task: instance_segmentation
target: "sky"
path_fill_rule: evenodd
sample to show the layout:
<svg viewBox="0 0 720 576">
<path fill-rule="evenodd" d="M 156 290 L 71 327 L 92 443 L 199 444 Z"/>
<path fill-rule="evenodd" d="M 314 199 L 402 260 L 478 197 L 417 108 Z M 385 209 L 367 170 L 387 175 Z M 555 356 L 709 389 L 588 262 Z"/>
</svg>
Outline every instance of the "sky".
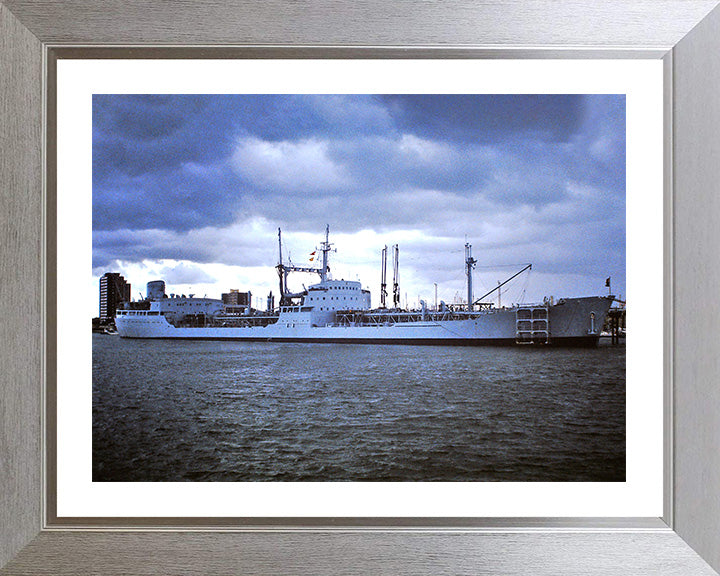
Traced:
<svg viewBox="0 0 720 576">
<path fill-rule="evenodd" d="M 277 296 L 278 228 L 282 229 L 284 259 L 298 266 L 314 266 L 309 259 L 330 226 L 332 278 L 359 281 L 372 292 L 372 306 L 379 305 L 381 249 L 398 243 L 401 304 L 416 308 L 422 298 L 432 307 L 436 300 L 456 304 L 467 297 L 463 245 L 470 243 L 477 264 L 472 277 L 476 299 L 531 262 L 532 269 L 504 287 L 485 299 L 500 305 L 563 297 L 607 294 L 605 279 L 610 276 L 613 294 L 625 295 L 625 193 L 626 153 L 625 95 L 93 95 L 93 283 L 105 272 L 121 272 L 132 285 L 133 299 L 144 297 L 148 280 L 165 279 L 168 293 L 216 297 L 232 289 L 253 292 L 253 305 L 264 310 L 269 290 Z M 317 274 L 292 274 L 289 287 L 296 291 L 319 281 Z M 388 283 L 392 281 L 392 264 L 388 256 Z"/>
</svg>

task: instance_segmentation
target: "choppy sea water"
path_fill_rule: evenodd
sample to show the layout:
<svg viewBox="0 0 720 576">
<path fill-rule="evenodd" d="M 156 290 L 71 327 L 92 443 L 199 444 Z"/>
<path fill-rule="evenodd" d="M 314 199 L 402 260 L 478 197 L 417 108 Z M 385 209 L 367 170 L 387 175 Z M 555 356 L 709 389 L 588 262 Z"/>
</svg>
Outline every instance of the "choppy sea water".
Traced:
<svg viewBox="0 0 720 576">
<path fill-rule="evenodd" d="M 129 340 L 113 336 L 93 334 L 93 481 L 625 481 L 625 347 L 603 345 L 594 349 L 466 347 L 201 341 Z"/>
</svg>

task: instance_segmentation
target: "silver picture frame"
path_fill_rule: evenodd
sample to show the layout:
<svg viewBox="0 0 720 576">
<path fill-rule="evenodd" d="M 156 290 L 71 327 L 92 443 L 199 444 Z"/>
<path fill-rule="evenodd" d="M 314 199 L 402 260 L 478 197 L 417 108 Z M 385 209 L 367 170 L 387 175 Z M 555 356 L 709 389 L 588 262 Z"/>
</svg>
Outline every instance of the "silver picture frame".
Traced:
<svg viewBox="0 0 720 576">
<path fill-rule="evenodd" d="M 335 574 L 339 573 L 438 574 L 715 574 L 720 568 L 720 449 L 720 341 L 713 330 L 718 319 L 717 288 L 720 284 L 720 228 L 715 222 L 720 206 L 716 183 L 720 181 L 720 9 L 718 0 L 620 0 L 608 3 L 505 0 L 437 2 L 284 2 L 277 0 L 261 3 L 208 0 L 201 2 L 79 0 L 36 3 L 32 0 L 0 0 L 0 360 L 0 574 L 230 574 Z M 665 71 L 665 310 L 665 396 L 665 504 L 662 518 L 418 519 L 259 519 L 255 521 L 62 519 L 54 513 L 54 411 L 52 385 L 54 339 L 51 248 L 55 237 L 52 197 L 54 186 L 53 68 L 58 58 L 108 58 L 125 56 L 151 58 L 237 57 L 254 58 L 661 58 Z"/>
</svg>

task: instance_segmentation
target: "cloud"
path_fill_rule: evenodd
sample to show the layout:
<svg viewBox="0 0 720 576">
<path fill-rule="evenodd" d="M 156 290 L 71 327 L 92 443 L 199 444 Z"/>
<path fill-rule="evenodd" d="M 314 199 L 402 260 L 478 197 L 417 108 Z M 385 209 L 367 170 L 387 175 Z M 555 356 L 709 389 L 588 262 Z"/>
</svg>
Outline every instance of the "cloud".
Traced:
<svg viewBox="0 0 720 576">
<path fill-rule="evenodd" d="M 168 284 L 205 284 L 214 282 L 216 280 L 204 270 L 195 264 L 190 262 L 180 262 L 170 265 L 166 265 L 159 270 L 159 276 L 165 279 Z"/>
<path fill-rule="evenodd" d="M 93 102 L 93 265 L 97 271 L 116 264 L 145 263 L 143 269 L 177 275 L 178 282 L 193 270 L 162 271 L 158 262 L 172 261 L 200 265 L 208 278 L 227 279 L 226 272 L 273 266 L 277 258 L 277 227 L 282 227 L 289 245 L 314 247 L 329 222 L 335 238 L 363 248 L 352 265 L 376 276 L 380 242 L 403 242 L 403 262 L 417 268 L 404 274 L 421 283 L 462 283 L 462 247 L 467 236 L 486 264 L 504 265 L 532 261 L 548 274 L 592 277 L 608 273 L 625 276 L 625 96 L 613 95 L 95 95 Z"/>
<path fill-rule="evenodd" d="M 447 94 L 425 95 L 384 95 L 383 100 L 388 103 L 391 114 L 400 128 L 421 136 L 433 139 L 466 142 L 501 142 L 520 134 L 524 134 L 552 141 L 567 141 L 579 128 L 582 117 L 583 96 L 574 95 L 465 95 Z"/>
<path fill-rule="evenodd" d="M 277 246 L 277 228 L 262 219 L 246 219 L 225 227 L 206 227 L 185 231 L 178 231 L 166 229 L 127 229 L 93 232 L 93 269 L 99 269 L 110 266 L 114 261 L 135 262 L 150 260 L 185 260 L 204 264 L 213 263 L 241 266 L 264 266 L 274 262 Z"/>
<path fill-rule="evenodd" d="M 244 138 L 239 141 L 231 159 L 232 168 L 242 179 L 257 188 L 278 189 L 288 193 L 308 193 L 343 188 L 347 183 L 342 167 L 334 163 L 328 155 L 328 143 L 317 140 L 304 140 L 297 142 L 282 141 L 278 142 L 265 141 L 255 138 Z"/>
</svg>

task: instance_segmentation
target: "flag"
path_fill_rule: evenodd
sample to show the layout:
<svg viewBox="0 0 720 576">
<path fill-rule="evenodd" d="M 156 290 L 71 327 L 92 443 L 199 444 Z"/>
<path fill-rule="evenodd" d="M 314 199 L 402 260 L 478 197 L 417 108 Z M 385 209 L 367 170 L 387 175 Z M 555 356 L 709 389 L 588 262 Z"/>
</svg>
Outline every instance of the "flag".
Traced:
<svg viewBox="0 0 720 576">
<path fill-rule="evenodd" d="M 606 287 L 610 287 L 611 286 L 610 281 L 611 281 L 611 277 L 608 277 L 606 280 L 605 285 Z"/>
<path fill-rule="evenodd" d="M 314 251 L 310 254 L 310 258 L 309 259 L 311 262 L 314 261 L 314 256 L 315 258 L 316 251 Z"/>
</svg>

